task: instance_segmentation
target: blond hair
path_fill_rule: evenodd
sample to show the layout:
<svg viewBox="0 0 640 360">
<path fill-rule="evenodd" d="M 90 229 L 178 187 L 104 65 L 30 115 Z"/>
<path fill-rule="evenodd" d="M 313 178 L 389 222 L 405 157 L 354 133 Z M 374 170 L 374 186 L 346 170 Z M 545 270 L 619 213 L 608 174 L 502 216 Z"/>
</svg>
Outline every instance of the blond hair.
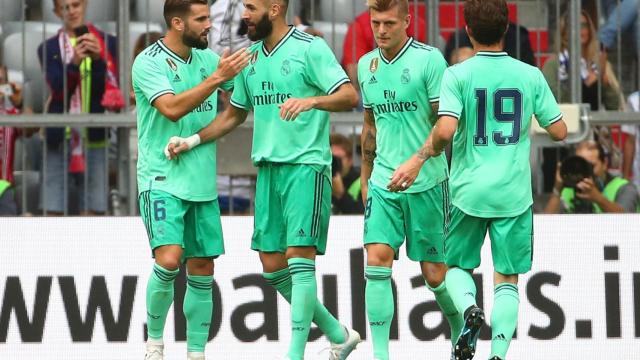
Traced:
<svg viewBox="0 0 640 360">
<path fill-rule="evenodd" d="M 409 11 L 408 8 L 408 0 L 367 0 L 367 4 L 368 8 L 378 11 L 387 11 L 397 6 L 398 10 L 401 15 L 407 15 Z"/>
</svg>

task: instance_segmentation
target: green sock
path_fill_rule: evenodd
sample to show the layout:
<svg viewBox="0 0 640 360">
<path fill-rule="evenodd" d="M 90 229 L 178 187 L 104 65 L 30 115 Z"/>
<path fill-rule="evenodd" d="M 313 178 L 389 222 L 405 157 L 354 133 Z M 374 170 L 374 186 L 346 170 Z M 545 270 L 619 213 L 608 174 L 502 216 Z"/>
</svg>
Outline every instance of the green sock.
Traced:
<svg viewBox="0 0 640 360">
<path fill-rule="evenodd" d="M 447 271 L 445 279 L 445 285 L 450 297 L 459 313 L 464 317 L 465 310 L 471 306 L 476 304 L 476 286 L 470 273 L 460 268 L 452 268 Z"/>
<path fill-rule="evenodd" d="M 292 335 L 288 355 L 291 360 L 303 360 L 305 348 L 314 312 L 314 308 L 317 301 L 317 286 L 315 276 L 315 261 L 304 258 L 293 258 L 288 260 L 289 269 L 291 276 L 292 283 L 291 298 L 291 315 Z"/>
<path fill-rule="evenodd" d="M 373 344 L 374 350 L 374 358 L 380 360 L 389 360 L 389 340 L 391 323 L 393 318 L 394 310 L 394 303 L 391 280 L 392 269 L 387 267 L 373 266 L 366 266 L 365 271 L 366 282 L 365 293 L 365 300 Z"/>
<path fill-rule="evenodd" d="M 506 359 L 506 354 L 517 325 L 518 316 L 519 298 L 518 289 L 516 285 L 509 283 L 501 283 L 496 286 L 494 290 L 494 303 L 491 318 L 492 333 L 491 350 L 491 357 L 497 356 L 502 359 Z"/>
<path fill-rule="evenodd" d="M 169 308 L 173 301 L 174 291 L 174 281 L 179 272 L 179 269 L 173 270 L 168 270 L 155 263 L 148 281 L 146 295 L 147 317 L 147 330 L 148 338 L 160 341 L 163 337 L 163 332 Z"/>
<path fill-rule="evenodd" d="M 463 314 L 458 311 L 455 306 L 448 292 L 444 280 L 439 286 L 433 288 L 426 284 L 429 289 L 434 293 L 437 302 L 441 310 L 447 319 L 451 330 L 451 341 L 453 345 L 455 343 L 464 323 Z"/>
<path fill-rule="evenodd" d="M 342 344 L 346 339 L 345 329 L 340 323 L 328 310 L 321 302 L 316 299 L 316 304 L 314 310 L 313 321 L 332 343 Z M 292 286 L 290 273 L 288 268 L 287 268 L 271 273 L 263 273 L 263 276 L 269 285 L 273 287 L 285 298 L 287 302 L 291 303 L 291 290 Z"/>
<path fill-rule="evenodd" d="M 187 324 L 187 352 L 203 352 L 208 339 L 209 331 L 213 308 L 212 287 L 213 275 L 203 276 L 187 275 L 187 287 L 183 305 L 183 309 Z"/>
</svg>

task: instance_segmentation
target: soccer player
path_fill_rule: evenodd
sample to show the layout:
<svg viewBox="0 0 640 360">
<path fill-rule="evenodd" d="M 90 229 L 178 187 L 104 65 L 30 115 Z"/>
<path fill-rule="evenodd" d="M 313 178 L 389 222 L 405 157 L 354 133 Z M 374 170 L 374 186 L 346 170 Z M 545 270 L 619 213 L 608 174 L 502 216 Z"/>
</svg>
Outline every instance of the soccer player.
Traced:
<svg viewBox="0 0 640 360">
<path fill-rule="evenodd" d="M 378 48 L 363 56 L 358 63 L 358 75 L 365 110 L 362 137 L 363 157 L 361 175 L 363 199 L 366 203 L 364 231 L 364 239 L 367 255 L 365 299 L 374 349 L 374 359 L 388 360 L 390 328 L 394 312 L 394 299 L 391 282 L 393 260 L 398 258 L 400 248 L 407 239 L 407 255 L 411 260 L 419 262 L 427 287 L 435 294 L 436 300 L 449 322 L 454 336 L 462 326 L 462 318 L 449 297 L 444 282 L 447 267 L 444 263 L 444 233 L 449 206 L 448 187 L 448 171 L 445 156 L 441 155 L 423 167 L 424 160 L 418 152 L 436 120 L 442 75 L 448 65 L 439 50 L 421 43 L 407 35 L 406 30 L 410 22 L 407 0 L 368 0 L 372 28 Z"/>
<path fill-rule="evenodd" d="M 189 360 L 204 359 L 204 350 L 208 337 L 212 311 L 213 259 L 224 252 L 220 215 L 215 185 L 216 169 L 215 143 L 207 144 L 184 156 L 184 162 L 170 162 L 161 154 L 167 140 L 174 134 L 188 135 L 208 125 L 216 114 L 216 88 L 232 89 L 231 79 L 249 62 L 248 53 L 243 49 L 230 56 L 221 59 L 207 48 L 207 35 L 211 26 L 209 19 L 209 8 L 206 0 L 165 0 L 164 15 L 168 30 L 165 37 L 151 45 L 136 58 L 132 71 L 137 107 L 137 120 L 139 144 L 138 177 L 140 212 L 146 228 L 155 261 L 148 283 L 146 296 L 148 336 L 145 360 L 163 360 L 163 331 L 168 311 L 173 299 L 175 279 L 182 261 L 186 261 L 187 273 L 187 288 L 184 300 L 184 311 L 187 323 L 187 347 Z"/>
<path fill-rule="evenodd" d="M 248 27 L 248 37 L 256 42 L 250 49 L 252 54 L 250 64 L 236 79 L 230 107 L 206 128 L 189 138 L 174 137 L 166 147 L 171 158 L 197 144 L 216 140 L 243 122 L 252 109 L 255 121 L 251 161 L 258 167 L 255 207 L 255 226 L 251 248 L 259 252 L 265 278 L 291 305 L 292 334 L 287 359 L 302 360 L 312 318 L 332 343 L 330 359 L 345 359 L 360 341 L 360 334 L 341 325 L 316 298 L 315 256 L 325 253 L 331 200 L 331 155 L 329 143 L 329 111 L 342 111 L 351 109 L 358 104 L 358 95 L 324 40 L 308 35 L 287 24 L 285 18 L 288 5 L 287 0 L 245 0 L 243 18 Z"/>
<path fill-rule="evenodd" d="M 517 323 L 519 300 L 517 283 L 519 275 L 531 270 L 533 250 L 533 228 L 529 134 L 532 114 L 555 141 L 566 138 L 567 130 L 558 106 L 542 74 L 538 69 L 510 57 L 503 50 L 503 40 L 508 24 L 508 10 L 504 0 L 467 0 L 464 9 L 467 31 L 477 55 L 446 70 L 441 85 L 439 119 L 421 151 L 423 157 L 436 161 L 446 145 L 453 139 L 453 151 L 450 181 L 452 200 L 451 218 L 446 240 L 446 262 L 449 267 L 445 283 L 458 311 L 464 315 L 464 326 L 452 351 L 452 359 L 473 359 L 478 335 L 484 323 L 484 313 L 476 304 L 476 289 L 471 273 L 480 263 L 480 253 L 487 231 L 489 232 L 494 268 L 494 302 L 491 316 L 492 336 L 490 359 L 505 359 L 508 347 Z"/>
</svg>

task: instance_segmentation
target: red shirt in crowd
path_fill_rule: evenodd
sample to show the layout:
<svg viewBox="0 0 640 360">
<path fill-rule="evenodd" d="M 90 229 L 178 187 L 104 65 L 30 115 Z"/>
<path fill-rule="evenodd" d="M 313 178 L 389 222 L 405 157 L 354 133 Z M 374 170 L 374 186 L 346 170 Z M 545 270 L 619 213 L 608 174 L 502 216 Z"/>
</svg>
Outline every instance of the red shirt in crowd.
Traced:
<svg viewBox="0 0 640 360">
<path fill-rule="evenodd" d="M 349 25 L 344 43 L 343 52 L 342 65 L 345 67 L 350 64 L 356 64 L 361 57 L 375 48 L 376 44 L 371 26 L 371 21 L 369 11 L 367 10 L 356 17 L 354 21 Z M 421 42 L 426 43 L 427 37 L 426 31 L 425 8 L 424 4 L 419 4 L 409 3 L 409 12 L 411 15 L 411 21 L 407 30 L 408 35 L 414 37 Z M 418 30 L 417 37 L 414 31 L 416 25 Z M 417 10 L 417 26 L 414 16 Z"/>
<path fill-rule="evenodd" d="M 14 179 L 13 176 L 13 166 L 14 150 L 17 133 L 17 129 L 10 127 L 0 127 L 0 180 L 5 180 L 13 184 Z"/>
</svg>

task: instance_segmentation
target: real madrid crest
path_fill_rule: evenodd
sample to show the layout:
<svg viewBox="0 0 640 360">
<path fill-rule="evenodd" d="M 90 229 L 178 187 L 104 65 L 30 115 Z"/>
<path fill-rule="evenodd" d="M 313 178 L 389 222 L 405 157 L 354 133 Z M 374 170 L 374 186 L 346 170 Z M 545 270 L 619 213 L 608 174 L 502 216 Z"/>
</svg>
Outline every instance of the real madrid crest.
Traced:
<svg viewBox="0 0 640 360">
<path fill-rule="evenodd" d="M 281 67 L 281 74 L 282 76 L 286 76 L 290 74 L 291 70 L 289 61 L 288 60 L 284 60 Z"/>
<path fill-rule="evenodd" d="M 408 84 L 410 81 L 411 80 L 410 71 L 408 68 L 405 68 L 402 73 L 401 78 L 401 83 L 404 84 Z"/>
<path fill-rule="evenodd" d="M 376 57 L 371 60 L 370 67 L 370 71 L 371 73 L 375 73 L 377 71 L 379 62 L 379 58 Z"/>
<path fill-rule="evenodd" d="M 166 58 L 166 61 L 170 67 L 173 71 L 177 71 L 177 66 L 175 62 L 170 58 Z"/>
</svg>

